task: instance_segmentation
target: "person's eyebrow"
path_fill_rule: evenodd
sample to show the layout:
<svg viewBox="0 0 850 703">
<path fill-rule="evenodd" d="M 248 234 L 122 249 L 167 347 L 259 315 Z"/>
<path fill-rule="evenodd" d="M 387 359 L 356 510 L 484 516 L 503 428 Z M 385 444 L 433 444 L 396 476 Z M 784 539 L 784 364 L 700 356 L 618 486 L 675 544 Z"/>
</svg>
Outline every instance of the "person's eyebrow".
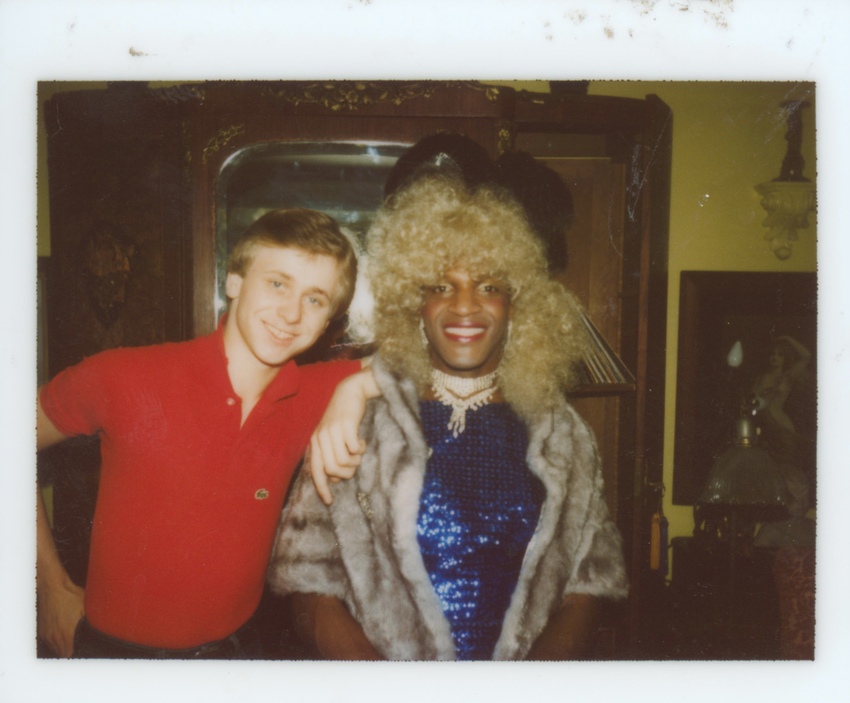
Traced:
<svg viewBox="0 0 850 703">
<path fill-rule="evenodd" d="M 283 279 L 288 282 L 293 280 L 293 277 L 289 274 L 282 270 L 273 268 L 265 270 L 266 275 L 276 276 Z"/>
<path fill-rule="evenodd" d="M 305 295 L 320 296 L 325 297 L 328 301 L 332 301 L 332 297 L 330 293 L 319 287 L 313 287 L 305 290 Z"/>
<path fill-rule="evenodd" d="M 304 291 L 304 295 L 311 295 L 315 296 L 317 295 L 325 297 L 329 302 L 334 298 L 329 292 L 322 288 L 317 286 L 314 286 Z M 277 276 L 285 281 L 285 282 L 290 283 L 294 280 L 293 276 L 279 269 L 272 268 L 266 271 L 267 275 Z"/>
</svg>

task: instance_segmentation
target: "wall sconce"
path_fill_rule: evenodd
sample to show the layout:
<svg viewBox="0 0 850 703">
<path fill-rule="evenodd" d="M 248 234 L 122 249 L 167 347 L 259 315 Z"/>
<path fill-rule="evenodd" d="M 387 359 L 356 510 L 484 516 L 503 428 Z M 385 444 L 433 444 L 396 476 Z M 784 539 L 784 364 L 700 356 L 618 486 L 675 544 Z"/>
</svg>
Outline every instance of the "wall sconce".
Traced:
<svg viewBox="0 0 850 703">
<path fill-rule="evenodd" d="M 802 108 L 810 106 L 807 101 L 798 100 L 779 103 L 786 111 L 787 130 L 786 134 L 787 148 L 779 178 L 755 186 L 756 191 L 762 196 L 761 204 L 768 215 L 762 223 L 771 230 L 764 236 L 770 243 L 770 248 L 780 260 L 788 259 L 792 253 L 793 242 L 797 240 L 797 229 L 808 227 L 807 213 L 815 210 L 816 200 L 815 184 L 802 175 L 804 163 L 800 149 L 802 138 Z"/>
</svg>

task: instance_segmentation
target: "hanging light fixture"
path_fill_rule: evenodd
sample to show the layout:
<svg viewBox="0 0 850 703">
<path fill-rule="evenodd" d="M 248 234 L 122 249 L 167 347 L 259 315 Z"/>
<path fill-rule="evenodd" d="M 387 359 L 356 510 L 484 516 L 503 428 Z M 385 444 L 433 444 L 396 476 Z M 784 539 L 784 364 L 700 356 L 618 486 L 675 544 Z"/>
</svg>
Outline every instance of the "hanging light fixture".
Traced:
<svg viewBox="0 0 850 703">
<path fill-rule="evenodd" d="M 787 130 L 786 134 L 787 148 L 779 177 L 772 180 L 755 186 L 756 191 L 762 196 L 761 204 L 768 215 L 762 224 L 770 229 L 764 238 L 770 241 L 770 248 L 779 259 L 785 260 L 791 256 L 794 242 L 798 240 L 797 229 L 808 228 L 808 213 L 815 210 L 816 200 L 815 184 L 803 176 L 804 160 L 800 149 L 802 141 L 802 109 L 809 106 L 809 102 L 802 100 L 793 100 L 780 103 L 786 114 Z"/>
<path fill-rule="evenodd" d="M 758 446 L 758 432 L 754 419 L 759 404 L 752 395 L 742 401 L 735 423 L 734 443 L 719 455 L 713 465 L 703 489 L 695 505 L 695 511 L 700 517 L 695 520 L 698 530 L 705 519 L 704 535 L 727 540 L 735 547 L 741 539 L 745 545 L 751 543 L 757 521 L 785 516 L 790 499 L 786 482 L 781 470 L 769 453 Z M 740 340 L 736 340 L 726 355 L 726 361 L 731 373 L 735 373 L 744 361 L 744 349 Z"/>
<path fill-rule="evenodd" d="M 734 445 L 721 454 L 713 466 L 698 502 L 706 506 L 718 506 L 729 509 L 746 508 L 755 512 L 763 510 L 784 512 L 789 498 L 785 481 L 781 471 L 768 452 L 757 446 L 757 433 L 751 416 L 737 418 L 736 425 L 736 437 Z"/>
</svg>

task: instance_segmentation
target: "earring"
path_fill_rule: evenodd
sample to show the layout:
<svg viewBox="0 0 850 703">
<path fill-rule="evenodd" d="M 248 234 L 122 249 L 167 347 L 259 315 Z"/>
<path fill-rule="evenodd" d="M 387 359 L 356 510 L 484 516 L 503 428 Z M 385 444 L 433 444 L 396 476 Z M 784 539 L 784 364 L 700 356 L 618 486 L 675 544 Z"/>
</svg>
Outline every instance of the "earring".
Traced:
<svg viewBox="0 0 850 703">
<path fill-rule="evenodd" d="M 420 318 L 419 325 L 420 340 L 423 348 L 427 350 L 429 346 L 429 342 L 425 333 L 424 319 Z"/>
</svg>

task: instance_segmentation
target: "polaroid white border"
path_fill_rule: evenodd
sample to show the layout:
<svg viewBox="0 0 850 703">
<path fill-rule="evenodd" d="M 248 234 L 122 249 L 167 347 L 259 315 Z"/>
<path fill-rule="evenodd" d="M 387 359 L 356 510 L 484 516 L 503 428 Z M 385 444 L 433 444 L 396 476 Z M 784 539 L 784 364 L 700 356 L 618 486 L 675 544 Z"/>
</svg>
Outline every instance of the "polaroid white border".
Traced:
<svg viewBox="0 0 850 703">
<path fill-rule="evenodd" d="M 656 701 L 667 696 L 699 701 L 760 697 L 773 701 L 844 700 L 847 695 L 848 629 L 845 586 L 849 581 L 841 517 L 849 473 L 839 463 L 849 450 L 840 440 L 848 380 L 847 281 L 840 268 L 848 259 L 848 238 L 836 229 L 848 161 L 846 66 L 850 65 L 846 28 L 850 26 L 850 5 L 838 0 L 583 0 L 291 0 L 282 3 L 269 0 L 128 0 L 109 4 L 92 0 L 6 0 L 0 4 L 0 209 L 2 213 L 6 320 L 0 344 L 4 397 L 2 407 L 3 489 L 0 493 L 0 605 L 0 699 L 10 701 L 189 700 L 222 701 L 267 698 L 348 701 L 522 700 L 580 696 L 600 700 Z M 36 146 L 36 84 L 45 80 L 195 80 L 224 78 L 257 79 L 468 79 L 784 80 L 813 81 L 817 83 L 820 297 L 820 484 L 816 662 L 811 662 L 523 664 L 422 664 L 348 665 L 313 662 L 144 663 L 36 660 L 34 654 L 34 473 Z"/>
</svg>

